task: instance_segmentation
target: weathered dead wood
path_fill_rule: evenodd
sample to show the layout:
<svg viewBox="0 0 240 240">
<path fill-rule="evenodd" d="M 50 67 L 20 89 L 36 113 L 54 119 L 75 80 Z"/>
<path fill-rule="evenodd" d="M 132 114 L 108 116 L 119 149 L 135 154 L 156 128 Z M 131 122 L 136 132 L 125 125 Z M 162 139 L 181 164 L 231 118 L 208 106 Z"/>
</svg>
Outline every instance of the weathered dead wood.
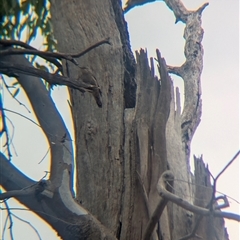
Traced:
<svg viewBox="0 0 240 240">
<path fill-rule="evenodd" d="M 205 165 L 203 161 L 202 156 L 198 158 L 194 156 L 194 162 L 195 170 L 194 174 L 195 190 L 195 194 L 194 205 L 201 207 L 206 207 L 210 203 L 213 189 L 210 180 L 210 176 L 208 168 Z M 193 219 L 194 220 L 194 224 L 195 226 L 198 222 L 198 226 L 196 230 L 196 234 L 200 236 L 204 239 L 218 239 L 214 237 L 216 231 L 219 239 L 224 240 L 228 240 L 226 229 L 222 226 L 224 226 L 224 219 L 222 218 L 214 218 L 213 216 L 209 217 L 202 217 L 198 215 L 195 215 Z M 198 220 L 200 217 L 201 221 Z"/>
<path fill-rule="evenodd" d="M 191 211 L 194 191 L 191 186 L 189 167 L 190 142 L 201 117 L 201 98 L 200 77 L 202 65 L 202 52 L 201 42 L 203 32 L 201 28 L 201 13 L 206 5 L 195 11 L 187 11 L 179 0 L 165 2 L 174 13 L 177 19 L 187 24 L 185 32 L 186 45 L 185 49 L 186 61 L 181 67 L 168 67 L 168 71 L 179 75 L 185 80 L 185 105 L 181 116 L 180 96 L 177 90 L 176 95 L 176 110 L 173 85 L 167 71 L 166 64 L 157 51 L 161 80 L 157 79 L 154 75 L 153 61 L 151 58 L 151 67 L 148 66 L 147 54 L 142 50 L 137 55 L 137 70 L 130 48 L 126 25 L 121 14 L 120 1 L 73 1 L 51 1 L 53 21 L 61 52 L 77 52 L 87 46 L 89 42 L 104 38 L 111 32 L 112 47 L 96 49 L 81 59 L 81 65 L 88 66 L 95 73 L 103 92 L 103 109 L 96 109 L 90 97 L 71 90 L 77 147 L 77 198 L 79 202 L 99 219 L 101 223 L 90 214 L 81 206 L 73 200 L 69 190 L 69 176 L 72 154 L 63 151 L 62 140 L 65 140 L 66 132 L 54 133 L 53 151 L 55 161 L 62 161 L 60 167 L 52 168 L 52 175 L 57 174 L 57 178 L 47 183 L 42 195 L 41 203 L 46 212 L 51 212 L 51 218 L 58 217 L 60 229 L 59 234 L 66 239 L 77 239 L 81 238 L 100 239 L 141 239 L 145 230 L 148 239 L 152 233 L 152 239 L 175 239 L 191 230 L 191 217 L 188 212 L 179 207 L 173 207 L 171 202 L 166 208 L 166 200 L 161 204 L 161 199 L 157 190 L 158 179 L 165 170 L 171 169 L 177 177 L 177 183 L 174 188 L 177 196 L 176 204 L 183 199 L 189 204 L 187 209 Z M 70 66 L 70 79 L 76 79 L 77 68 Z M 135 77 L 138 83 L 137 102 L 135 107 Z"/>
<path fill-rule="evenodd" d="M 30 76 L 39 77 L 43 78 L 44 79 L 52 86 L 56 85 L 65 86 L 76 89 L 82 92 L 88 91 L 91 92 L 94 87 L 94 86 L 87 84 L 77 80 L 77 78 L 74 78 L 61 76 L 57 74 L 52 74 L 39 69 L 37 69 L 31 66 L 27 66 L 22 64 L 17 63 L 13 63 L 9 61 L 7 61 L 8 57 L 5 57 L 0 59 L 0 72 L 9 76 L 18 77 L 20 73 L 21 74 L 25 74 Z"/>
<path fill-rule="evenodd" d="M 81 58 L 79 65 L 88 67 L 93 73 L 97 80 L 102 92 L 102 108 L 97 108 L 93 103 L 94 99 L 90 98 L 87 94 L 82 94 L 74 90 L 70 92 L 72 105 L 75 130 L 75 138 L 77 146 L 76 151 L 77 193 L 77 198 L 79 202 L 103 223 L 108 228 L 117 235 L 121 226 L 121 202 L 124 189 L 123 182 L 123 150 L 124 142 L 123 119 L 125 102 L 124 99 L 124 80 L 125 72 L 123 55 L 124 51 L 121 38 L 120 31 L 116 22 L 113 6 L 120 3 L 114 0 L 114 3 L 102 1 L 65 1 L 52 1 L 51 10 L 53 22 L 53 28 L 56 29 L 56 37 L 58 41 L 59 51 L 66 52 L 72 51 L 77 52 L 89 45 L 89 42 L 94 42 L 107 37 L 111 34 L 111 46 L 103 46 L 92 51 Z M 73 66 L 69 66 L 70 77 L 76 76 L 78 69 Z"/>
</svg>

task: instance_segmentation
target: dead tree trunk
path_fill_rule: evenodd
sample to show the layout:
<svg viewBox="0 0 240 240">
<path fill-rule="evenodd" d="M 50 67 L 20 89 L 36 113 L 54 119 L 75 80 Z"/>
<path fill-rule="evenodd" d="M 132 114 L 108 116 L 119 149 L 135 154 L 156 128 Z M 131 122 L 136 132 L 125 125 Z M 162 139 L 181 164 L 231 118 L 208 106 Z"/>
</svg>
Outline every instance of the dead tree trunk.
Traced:
<svg viewBox="0 0 240 240">
<path fill-rule="evenodd" d="M 196 203 L 195 198 L 199 200 L 199 191 L 193 187 L 195 182 L 189 170 L 190 144 L 194 133 L 200 121 L 201 113 L 201 93 L 200 78 L 202 67 L 202 58 L 203 52 L 201 42 L 203 34 L 201 27 L 201 14 L 206 5 L 195 12 L 188 12 L 181 4 L 175 7 L 170 0 L 165 2 L 173 11 L 177 19 L 186 23 L 185 33 L 186 45 L 185 49 L 186 61 L 181 67 L 168 67 L 158 52 L 160 80 L 154 76 L 153 59 L 149 68 L 147 54 L 142 50 L 136 54 L 136 63 L 131 51 L 126 23 L 123 16 L 120 1 L 74 1 L 65 0 L 51 2 L 54 33 L 57 39 L 60 52 L 79 52 L 94 43 L 110 36 L 111 46 L 103 45 L 78 60 L 80 66 L 84 66 L 90 68 L 97 79 L 102 92 L 103 106 L 99 109 L 92 96 L 88 94 L 82 94 L 75 90 L 70 90 L 75 130 L 76 150 L 77 196 L 79 203 L 96 217 L 102 224 L 113 232 L 117 239 L 142 239 L 148 222 L 161 199 L 157 191 L 157 183 L 162 173 L 168 169 L 172 170 L 175 176 L 174 190 L 175 194 L 191 203 Z M 191 232 L 195 224 L 193 214 L 172 203 L 168 203 L 152 235 L 152 239 L 180 239 Z M 185 86 L 185 102 L 182 113 L 180 107 L 180 96 L 177 89 L 175 97 L 173 84 L 167 72 L 178 74 L 183 78 Z M 206 236 L 205 230 L 210 220 L 206 220 L 197 234 L 204 239 L 225 239 L 224 232 L 212 235 Z M 77 78 L 77 67 L 68 65 L 68 70 L 70 77 Z M 209 193 L 203 193 L 200 198 L 205 200 Z M 214 224 L 222 224 L 217 222 L 212 218 Z"/>
</svg>

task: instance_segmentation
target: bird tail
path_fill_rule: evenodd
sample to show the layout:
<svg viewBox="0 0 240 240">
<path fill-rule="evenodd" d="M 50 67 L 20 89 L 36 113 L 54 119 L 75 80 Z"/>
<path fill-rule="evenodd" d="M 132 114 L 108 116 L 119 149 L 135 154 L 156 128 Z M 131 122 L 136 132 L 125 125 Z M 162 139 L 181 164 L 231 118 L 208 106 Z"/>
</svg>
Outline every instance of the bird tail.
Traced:
<svg viewBox="0 0 240 240">
<path fill-rule="evenodd" d="M 102 108 L 102 99 L 101 95 L 102 97 L 101 91 L 98 87 L 97 89 L 95 89 L 92 93 L 98 106 L 101 108 Z"/>
</svg>

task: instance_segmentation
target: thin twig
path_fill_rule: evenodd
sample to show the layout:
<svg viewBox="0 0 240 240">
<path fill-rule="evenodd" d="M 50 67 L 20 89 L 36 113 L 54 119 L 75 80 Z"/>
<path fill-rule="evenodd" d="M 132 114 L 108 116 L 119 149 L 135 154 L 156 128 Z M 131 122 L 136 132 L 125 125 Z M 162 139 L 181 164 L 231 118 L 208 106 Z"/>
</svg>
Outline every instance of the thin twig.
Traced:
<svg viewBox="0 0 240 240">
<path fill-rule="evenodd" d="M 34 230 L 37 235 L 39 239 L 39 240 L 43 240 L 42 239 L 39 233 L 35 227 L 29 222 L 23 219 L 12 213 L 11 212 L 12 216 L 13 216 L 19 220 L 27 224 Z"/>
<path fill-rule="evenodd" d="M 74 58 L 78 58 L 82 56 L 93 49 L 103 44 L 107 44 L 111 45 L 110 40 L 109 42 L 110 38 L 108 38 L 103 40 L 102 40 L 96 43 L 89 47 L 85 50 L 77 54 L 72 54 L 71 56 Z"/>
<path fill-rule="evenodd" d="M 8 157 L 9 161 L 11 161 L 12 156 L 9 144 L 9 135 L 7 130 L 5 131 L 6 137 L 6 143 L 2 146 L 5 147 L 6 145 L 7 149 Z"/>
<path fill-rule="evenodd" d="M 31 119 L 19 113 L 12 110 L 11 110 L 4 108 L 2 109 L 5 111 L 7 111 L 13 113 L 22 117 L 30 121 L 34 124 L 41 128 L 41 126 L 37 123 Z"/>
<path fill-rule="evenodd" d="M 213 190 L 211 200 L 210 208 L 212 208 L 209 210 L 213 211 L 213 207 L 214 201 L 216 197 L 215 198 L 216 192 L 216 187 L 218 178 L 222 175 L 227 168 L 233 163 L 240 153 L 240 149 L 235 155 L 222 170 L 214 179 L 213 184 Z"/>
<path fill-rule="evenodd" d="M 208 189 L 212 189 L 212 187 L 209 187 L 194 183 L 184 180 L 176 178 L 175 181 L 183 182 L 187 183 L 191 185 L 197 186 L 201 186 L 203 188 Z M 220 191 L 217 191 L 215 192 L 225 196 L 230 199 L 237 203 L 238 204 L 240 204 L 240 203 L 239 201 L 224 193 Z M 192 196 L 184 195 L 187 197 L 191 197 Z M 196 198 L 194 199 L 201 200 L 200 198 Z M 175 190 L 174 189 L 175 193 L 179 193 Z"/>
<path fill-rule="evenodd" d="M 13 139 L 15 131 L 15 128 L 13 122 L 6 116 L 5 116 L 6 118 L 10 123 L 12 127 L 12 135 L 10 140 L 9 142 L 9 138 L 7 141 L 5 145 L 7 144 L 7 148 L 9 152 L 10 150 L 10 145 L 12 145 L 12 147 L 16 156 L 18 156 L 16 149 L 13 143 Z M 7 137 L 8 136 L 8 132 L 6 132 Z"/>
<path fill-rule="evenodd" d="M 24 118 L 31 122 L 37 126 L 42 129 L 42 128 L 38 123 L 27 117 L 19 113 L 12 110 L 3 108 L 3 110 L 14 114 L 19 115 L 19 116 Z M 48 132 L 49 135 L 58 137 L 58 135 L 54 135 Z M 74 141 L 71 139 L 66 139 L 66 140 L 70 141 Z"/>
<path fill-rule="evenodd" d="M 40 164 L 46 157 L 50 149 L 49 147 L 47 151 L 45 154 L 41 160 L 40 160 L 38 164 Z"/>
<path fill-rule="evenodd" d="M 9 161 L 11 161 L 11 158 L 12 156 L 9 144 L 10 140 L 9 142 L 9 135 L 5 119 L 5 116 L 3 108 L 2 109 L 2 114 L 3 128 L 2 132 L 5 132 L 6 138 L 6 143 L 2 146 L 5 147 L 6 145 L 7 149 L 8 157 Z M 10 122 L 12 123 L 11 120 Z"/>
<path fill-rule="evenodd" d="M 10 162 L 12 156 L 11 151 L 9 145 L 9 136 L 7 127 L 5 117 L 6 117 L 4 112 L 2 99 L 1 97 L 1 93 L 0 95 L 1 107 L 0 112 L 1 110 L 2 122 L 3 128 L 1 129 L 1 133 L 2 135 L 5 131 L 6 138 L 6 142 L 3 147 L 7 146 L 6 150 L 7 148 L 8 158 Z M 3 80 L 4 80 L 1 74 L 0 75 L 0 79 Z M 12 123 L 11 120 L 10 123 Z M 2 91 L 2 86 L 1 89 Z"/>
<path fill-rule="evenodd" d="M 8 220 L 8 216 L 6 216 L 3 227 L 2 234 L 2 239 L 4 239 L 4 237 L 6 230 Z M 1 206 L 0 209 L 2 209 Z M 4 209 L 7 210 L 7 208 Z"/>
<path fill-rule="evenodd" d="M 6 46 L 14 46 L 12 45 L 20 46 L 27 49 L 38 51 L 37 49 L 33 47 L 28 44 L 21 41 L 15 40 L 10 40 L 0 39 L 0 44 L 2 44 Z M 48 61 L 52 63 L 59 69 L 60 69 L 61 72 L 62 70 L 62 65 L 54 58 L 46 56 L 43 56 L 41 57 Z"/>
<path fill-rule="evenodd" d="M 5 50 L 0 51 L 0 56 L 15 55 L 22 55 L 27 54 L 36 55 L 45 59 L 48 57 L 52 58 L 61 59 L 65 59 L 70 61 L 76 65 L 78 65 L 78 64 L 74 58 L 70 55 L 65 54 L 63 53 L 53 52 L 43 51 L 32 49 L 22 49 L 14 48 L 10 48 Z"/>
<path fill-rule="evenodd" d="M 110 44 L 109 39 L 109 38 L 98 42 L 89 47 L 85 50 L 77 54 L 62 53 L 56 52 L 41 51 L 33 48 L 24 49 L 8 48 L 10 49 L 0 51 L 0 56 L 26 54 L 31 54 L 39 56 L 45 59 L 48 58 L 55 58 L 61 60 L 63 59 L 68 60 L 75 64 L 76 65 L 78 65 L 77 61 L 73 58 L 77 58 L 82 56 L 93 49 L 103 44 Z M 1 40 L 0 42 L 1 44 Z"/>
<path fill-rule="evenodd" d="M 22 105 L 28 112 L 28 113 L 32 113 L 30 111 L 26 106 L 27 105 L 25 105 L 21 102 L 15 97 L 14 97 L 12 93 L 9 89 L 10 88 L 7 84 L 3 76 L 1 76 L 3 82 L 5 86 L 5 87 L 9 93 L 15 100 L 16 101 L 20 104 L 18 105 Z"/>
<path fill-rule="evenodd" d="M 7 203 L 7 201 L 4 202 L 4 203 L 6 207 L 8 216 L 7 217 L 9 220 L 9 227 L 8 227 L 10 232 L 10 236 L 11 240 L 14 240 L 12 228 L 13 226 L 12 214 Z"/>
<path fill-rule="evenodd" d="M 225 202 L 222 204 L 217 204 L 217 206 L 216 205 L 215 209 L 219 209 L 226 208 L 230 206 L 229 203 L 229 202 L 226 195 L 222 195 L 224 196 L 219 196 L 216 198 L 215 199 L 216 204 L 218 201 L 218 200 L 222 200 Z"/>
<path fill-rule="evenodd" d="M 12 144 L 15 131 L 15 129 L 12 121 L 5 115 L 5 118 L 8 120 L 12 127 L 12 135 L 10 141 L 9 140 L 8 145 L 11 145 Z"/>
<path fill-rule="evenodd" d="M 240 150 L 239 150 L 232 159 L 232 160 L 229 161 L 229 162 L 223 169 L 216 177 L 215 180 L 217 180 L 224 171 L 231 165 L 238 156 L 240 154 Z"/>
<path fill-rule="evenodd" d="M 58 217 L 56 217 L 52 215 L 42 211 L 36 210 L 34 210 L 35 213 L 42 214 L 57 220 L 67 224 L 70 225 L 74 226 L 78 226 L 80 224 L 76 223 L 72 223 L 64 220 Z M 32 212 L 32 210 L 25 208 L 20 208 L 14 207 L 9 209 L 17 211 L 18 210 L 23 211 L 27 211 Z M 0 210 L 7 210 L 6 208 L 0 207 Z"/>
</svg>

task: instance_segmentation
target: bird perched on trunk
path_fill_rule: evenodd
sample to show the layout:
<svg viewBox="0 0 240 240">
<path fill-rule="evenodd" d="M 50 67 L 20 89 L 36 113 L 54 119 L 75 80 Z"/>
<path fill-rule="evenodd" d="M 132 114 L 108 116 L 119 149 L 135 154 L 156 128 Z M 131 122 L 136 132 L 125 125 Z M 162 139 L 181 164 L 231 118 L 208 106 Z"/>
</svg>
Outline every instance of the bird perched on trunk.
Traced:
<svg viewBox="0 0 240 240">
<path fill-rule="evenodd" d="M 128 0 L 126 3 L 126 4 L 123 10 L 125 14 L 127 11 L 128 13 L 128 11 L 136 6 L 143 5 L 149 2 L 153 2 L 157 0 Z"/>
<path fill-rule="evenodd" d="M 88 85 L 90 85 L 89 88 L 89 92 L 91 92 L 93 96 L 94 97 L 96 102 L 99 107 L 102 107 L 102 103 L 101 96 L 102 96 L 100 88 L 95 77 L 89 68 L 85 67 L 79 67 L 78 78 L 80 80 L 84 83 Z"/>
</svg>

